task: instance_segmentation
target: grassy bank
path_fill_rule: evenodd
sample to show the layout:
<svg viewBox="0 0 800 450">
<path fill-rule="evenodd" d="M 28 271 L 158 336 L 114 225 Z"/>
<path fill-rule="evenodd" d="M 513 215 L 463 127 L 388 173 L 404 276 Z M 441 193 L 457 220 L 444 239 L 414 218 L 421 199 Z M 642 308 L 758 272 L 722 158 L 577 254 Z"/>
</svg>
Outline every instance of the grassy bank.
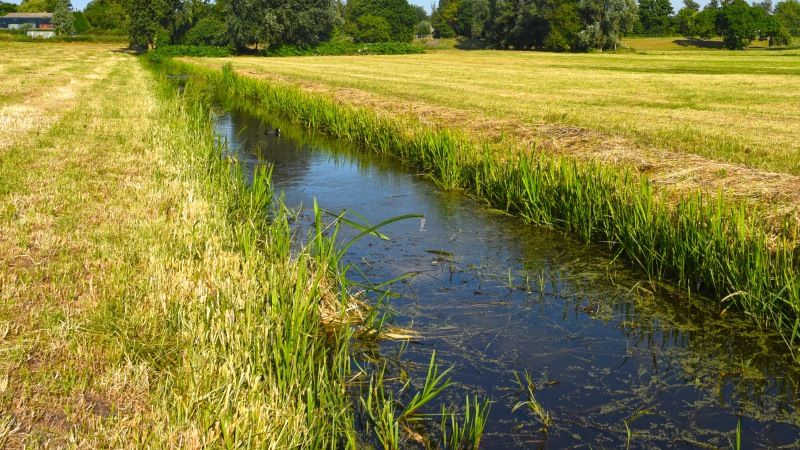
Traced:
<svg viewBox="0 0 800 450">
<path fill-rule="evenodd" d="M 771 225 L 759 218 L 763 215 L 720 197 L 688 196 L 676 202 L 657 192 L 648 178 L 604 165 L 533 152 L 516 159 L 503 159 L 476 144 L 466 136 L 453 131 L 432 129 L 420 123 L 379 114 L 374 111 L 340 104 L 328 97 L 273 83 L 236 76 L 229 67 L 221 72 L 176 62 L 175 71 L 192 73 L 207 80 L 212 90 L 250 102 L 255 107 L 263 107 L 297 122 L 378 152 L 393 154 L 430 175 L 445 188 L 463 188 L 495 206 L 515 213 L 530 221 L 577 233 L 588 240 L 607 243 L 610 248 L 640 268 L 653 280 L 673 280 L 692 292 L 699 291 L 718 299 L 721 313 L 731 308 L 741 311 L 763 326 L 779 330 L 791 348 L 796 346 L 800 321 L 800 282 L 797 243 L 798 225 L 788 219 L 777 232 L 770 232 Z"/>
<path fill-rule="evenodd" d="M 181 97 L 133 57 L 96 49 L 92 57 L 106 68 L 95 74 L 78 47 L 58 45 L 49 47 L 66 78 L 82 85 L 45 128 L 20 128 L 0 151 L 0 355 L 0 447 L 44 446 L 111 447 L 292 447 L 319 448 L 355 442 L 351 404 L 344 387 L 350 370 L 348 348 L 350 328 L 340 323 L 340 301 L 349 301 L 328 258 L 328 244 L 318 238 L 307 252 L 289 254 L 290 232 L 281 205 L 274 203 L 266 173 L 247 189 L 235 166 L 220 159 L 206 110 Z M 19 69 L 4 51 L 1 61 L 6 72 Z M 35 94 L 19 87 L 19 99 Z M 51 79 L 50 90 L 60 87 Z"/>
<path fill-rule="evenodd" d="M 424 55 L 353 57 L 286 58 L 278 60 L 244 57 L 229 60 L 238 72 L 251 76 L 290 83 L 335 95 L 343 103 L 380 109 L 394 115 L 409 115 L 438 126 L 459 128 L 473 137 L 497 141 L 554 142 L 554 151 L 631 164 L 664 181 L 660 184 L 673 184 L 705 173 L 684 174 L 688 154 L 699 155 L 709 160 L 743 165 L 749 168 L 800 175 L 800 144 L 795 138 L 800 132 L 800 119 L 798 50 L 733 52 L 702 50 L 656 54 L 560 54 L 533 52 L 471 51 L 442 51 Z M 725 168 L 728 176 L 710 174 L 705 180 L 735 181 L 731 167 L 717 166 L 710 171 Z M 227 61 L 192 59 L 196 63 L 220 68 Z M 589 130 L 606 135 L 596 139 Z"/>
<path fill-rule="evenodd" d="M 16 126 L 0 147 L 0 357 L 0 447 L 157 448 L 357 448 L 378 442 L 392 449 L 402 448 L 410 422 L 420 423 L 422 408 L 450 383 L 432 360 L 428 380 L 407 381 L 400 392 L 384 391 L 383 371 L 372 372 L 353 364 L 350 346 L 355 336 L 377 339 L 369 309 L 351 295 L 345 272 L 338 263 L 342 249 L 333 248 L 338 224 L 319 221 L 301 250 L 293 246 L 287 210 L 271 191 L 269 169 L 259 170 L 250 185 L 213 134 L 206 94 L 189 86 L 183 93 L 148 61 L 103 48 L 56 44 L 41 47 L 58 68 L 59 78 L 36 74 L 8 89 L 0 120 Z M 445 414 L 448 443 L 466 446 L 480 439 L 489 405 L 474 399 L 468 404 L 473 417 L 458 421 L 454 412 Z M 7 74 L 28 72 L 25 54 L 33 49 L 14 43 L 4 47 L 21 53 L 0 57 L 0 66 Z M 44 101 L 26 107 L 31 120 L 16 122 L 14 114 L 31 99 L 68 85 L 75 87 L 57 105 Z M 39 128 L 33 118 L 51 118 Z M 358 408 L 354 399 L 359 393 L 365 395 Z"/>
</svg>

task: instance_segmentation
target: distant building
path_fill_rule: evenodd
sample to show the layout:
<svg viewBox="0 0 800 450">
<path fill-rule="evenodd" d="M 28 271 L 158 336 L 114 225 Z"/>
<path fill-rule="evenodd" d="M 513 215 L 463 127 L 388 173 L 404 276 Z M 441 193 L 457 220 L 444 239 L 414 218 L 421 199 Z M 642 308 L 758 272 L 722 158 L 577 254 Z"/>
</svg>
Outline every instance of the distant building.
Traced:
<svg viewBox="0 0 800 450">
<path fill-rule="evenodd" d="M 53 15 L 52 13 L 10 13 L 4 16 L 0 16 L 0 29 L 13 30 L 23 29 L 38 30 L 53 30 L 54 28 L 52 23 Z"/>
</svg>

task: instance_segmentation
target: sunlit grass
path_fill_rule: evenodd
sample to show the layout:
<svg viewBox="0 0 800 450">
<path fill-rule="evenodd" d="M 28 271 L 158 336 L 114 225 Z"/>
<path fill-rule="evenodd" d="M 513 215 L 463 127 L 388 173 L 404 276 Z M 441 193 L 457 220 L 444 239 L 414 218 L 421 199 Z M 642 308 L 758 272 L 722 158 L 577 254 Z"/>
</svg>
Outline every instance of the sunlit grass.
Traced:
<svg viewBox="0 0 800 450">
<path fill-rule="evenodd" d="M 798 50 L 733 52 L 692 51 L 657 54 L 557 54 L 534 52 L 468 51 L 443 51 L 422 55 L 357 57 L 275 58 L 242 57 L 229 59 L 235 69 L 249 76 L 283 80 L 313 88 L 354 88 L 360 92 L 342 92 L 337 96 L 341 101 L 356 105 L 377 105 L 395 114 L 412 115 L 470 133 L 485 135 L 493 131 L 486 121 L 492 119 L 512 122 L 497 124 L 509 136 L 519 131 L 519 127 L 535 127 L 541 123 L 577 126 L 627 138 L 640 147 L 636 152 L 645 152 L 648 146 L 774 171 L 800 175 L 800 145 L 794 137 L 800 133 L 800 118 Z M 224 62 L 194 58 L 193 62 L 219 66 Z M 542 138 L 560 138 L 555 134 L 544 131 Z"/>
<path fill-rule="evenodd" d="M 173 69 L 206 78 L 210 89 L 268 109 L 302 124 L 380 153 L 392 154 L 427 173 L 445 188 L 462 188 L 484 199 L 495 207 L 515 213 L 532 222 L 570 231 L 588 240 L 601 242 L 640 268 L 653 280 L 673 280 L 689 292 L 701 292 L 717 299 L 721 311 L 738 310 L 750 316 L 758 324 L 781 331 L 791 349 L 797 344 L 800 316 L 800 285 L 797 254 L 798 225 L 791 217 L 777 224 L 764 221 L 762 212 L 720 196 L 694 194 L 676 200 L 659 193 L 646 177 L 604 165 L 534 152 L 516 159 L 503 160 L 458 132 L 432 129 L 422 124 L 381 115 L 370 109 L 359 109 L 339 104 L 326 97 L 236 75 L 230 67 L 218 72 L 179 64 Z"/>
</svg>

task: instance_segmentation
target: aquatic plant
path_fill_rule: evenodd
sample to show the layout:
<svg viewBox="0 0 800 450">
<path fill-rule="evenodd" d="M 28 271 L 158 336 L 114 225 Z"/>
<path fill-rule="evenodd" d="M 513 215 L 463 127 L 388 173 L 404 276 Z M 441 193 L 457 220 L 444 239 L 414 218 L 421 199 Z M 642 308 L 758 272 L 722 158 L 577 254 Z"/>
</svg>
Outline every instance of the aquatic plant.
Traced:
<svg viewBox="0 0 800 450">
<path fill-rule="evenodd" d="M 462 423 L 458 421 L 458 414 L 453 411 L 448 412 L 444 407 L 442 407 L 440 428 L 442 433 L 441 438 L 441 448 L 445 449 L 460 450 L 477 450 L 480 446 L 490 410 L 490 401 L 479 402 L 477 396 L 471 397 L 468 395 L 466 399 Z"/>
<path fill-rule="evenodd" d="M 512 413 L 525 406 L 538 420 L 542 427 L 541 431 L 547 435 L 549 428 L 553 425 L 553 420 L 550 414 L 538 401 L 535 396 L 536 387 L 532 378 L 528 372 L 524 372 L 524 381 L 520 378 L 518 373 L 514 373 L 516 383 L 519 387 L 526 394 L 526 399 L 519 402 L 512 408 Z"/>
</svg>

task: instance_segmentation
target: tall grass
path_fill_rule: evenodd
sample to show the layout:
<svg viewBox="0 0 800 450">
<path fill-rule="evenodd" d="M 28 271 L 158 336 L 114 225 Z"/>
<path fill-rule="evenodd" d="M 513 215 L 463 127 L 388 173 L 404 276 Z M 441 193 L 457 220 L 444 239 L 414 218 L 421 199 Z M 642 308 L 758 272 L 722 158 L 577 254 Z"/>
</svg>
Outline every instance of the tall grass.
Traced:
<svg viewBox="0 0 800 450">
<path fill-rule="evenodd" d="M 293 254 L 286 208 L 273 195 L 268 168 L 259 171 L 248 187 L 238 165 L 221 157 L 224 152 L 214 135 L 207 106 L 201 99 L 178 94 L 160 74 L 160 80 L 161 120 L 174 134 L 155 137 L 168 142 L 173 157 L 183 169 L 177 175 L 191 188 L 199 212 L 189 209 L 183 212 L 190 224 L 188 236 L 177 236 L 171 249 L 177 262 L 174 271 L 188 271 L 189 261 L 202 261 L 200 273 L 186 280 L 194 294 L 184 302 L 166 305 L 159 318 L 140 322 L 157 324 L 156 334 L 170 337 L 170 346 L 158 349 L 151 361 L 161 361 L 155 397 L 160 416 L 167 419 L 146 438 L 156 446 L 203 446 L 233 448 L 317 448 L 356 447 L 357 439 L 347 385 L 351 372 L 349 345 L 353 331 L 346 316 L 352 301 L 344 276 L 339 272 L 333 240 L 312 233 L 310 244 L 329 259 L 314 257 L 309 250 Z M 120 332 L 123 348 L 141 347 L 142 333 Z M 128 314 L 109 310 L 105 321 L 123 328 L 132 321 L 114 318 Z"/>
<path fill-rule="evenodd" d="M 588 241 L 601 242 L 639 268 L 652 280 L 671 280 L 691 292 L 698 292 L 718 299 L 720 311 L 737 310 L 749 316 L 759 325 L 779 332 L 792 352 L 796 352 L 800 338 L 800 226 L 795 219 L 788 219 L 777 230 L 744 205 L 718 197 L 691 195 L 675 201 L 657 193 L 645 177 L 617 168 L 533 151 L 517 159 L 504 159 L 455 131 L 430 129 L 420 124 L 381 115 L 371 110 L 341 105 L 326 97 L 279 84 L 237 76 L 229 65 L 220 71 L 170 61 L 163 64 L 170 70 L 193 74 L 207 84 L 207 89 L 269 110 L 290 120 L 379 153 L 391 154 L 430 175 L 443 187 L 449 189 L 461 188 L 483 198 L 491 205 L 519 215 L 528 221 L 575 233 Z"/>
<path fill-rule="evenodd" d="M 373 374 L 368 396 L 360 402 L 369 416 L 368 435 L 358 434 L 353 404 L 354 381 L 370 375 L 360 370 L 354 374 L 350 346 L 363 330 L 366 338 L 377 336 L 374 314 L 354 297 L 342 257 L 356 240 L 369 235 L 386 238 L 378 231 L 382 226 L 417 215 L 396 216 L 375 225 L 366 225 L 324 211 L 314 204 L 315 224 L 302 248 L 293 247 L 288 210 L 271 189 L 271 169 L 262 166 L 248 184 L 236 162 L 222 156 L 228 152 L 215 138 L 210 122 L 208 97 L 189 80 L 182 94 L 177 94 L 164 71 L 155 71 L 162 88 L 163 113 L 161 118 L 175 133 L 168 138 L 173 156 L 183 167 L 179 175 L 197 189 L 196 196 L 206 200 L 211 212 L 186 219 L 192 222 L 189 247 L 173 248 L 179 261 L 202 259 L 204 271 L 200 298 L 168 306 L 160 320 L 150 318 L 139 323 L 154 324 L 157 344 L 148 359 L 161 375 L 156 400 L 166 421 L 166 432 L 155 439 L 167 439 L 165 446 L 181 446 L 188 435 L 200 446 L 235 448 L 359 448 L 365 439 L 391 449 L 401 448 L 409 429 L 406 423 L 422 418 L 420 411 L 450 385 L 446 370 L 440 372 L 433 355 L 421 391 L 410 394 L 410 381 L 398 394 L 411 396 L 400 410 L 392 392 L 385 392 L 382 371 Z M 121 345 L 131 356 L 141 346 L 141 335 L 123 331 Z M 116 319 L 127 314 L 111 309 L 100 322 L 124 329 L 132 321 Z M 355 227 L 360 233 L 344 244 L 338 242 L 339 225 Z M 471 425 L 470 434 L 479 438 L 481 429 Z M 163 346 L 164 336 L 170 336 L 174 342 Z"/>
</svg>

